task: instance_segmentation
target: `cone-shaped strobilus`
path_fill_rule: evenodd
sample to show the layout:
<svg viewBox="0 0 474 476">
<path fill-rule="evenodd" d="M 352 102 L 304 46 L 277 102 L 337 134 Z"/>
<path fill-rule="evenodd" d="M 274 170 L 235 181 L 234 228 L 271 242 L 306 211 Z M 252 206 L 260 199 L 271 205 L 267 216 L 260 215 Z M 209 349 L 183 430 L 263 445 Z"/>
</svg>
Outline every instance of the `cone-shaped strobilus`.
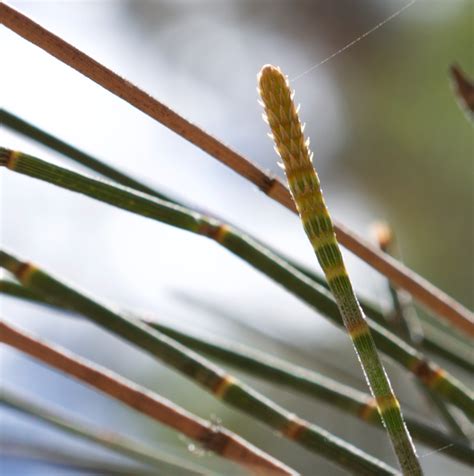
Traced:
<svg viewBox="0 0 474 476">
<path fill-rule="evenodd" d="M 297 108 L 293 101 L 293 95 L 287 77 L 276 67 L 268 65 L 263 67 L 258 77 L 259 91 L 265 111 L 264 117 L 270 126 L 277 151 L 282 160 L 290 190 L 297 208 L 305 231 L 312 245 L 338 306 L 346 328 L 351 338 L 371 391 L 377 403 L 378 410 L 391 440 L 404 475 L 421 475 L 422 471 L 411 438 L 404 421 L 399 404 L 378 354 L 366 319 L 353 290 L 334 231 L 334 227 L 323 197 L 318 176 L 312 164 L 312 155 L 309 148 L 309 141 L 305 139 Z"/>
</svg>

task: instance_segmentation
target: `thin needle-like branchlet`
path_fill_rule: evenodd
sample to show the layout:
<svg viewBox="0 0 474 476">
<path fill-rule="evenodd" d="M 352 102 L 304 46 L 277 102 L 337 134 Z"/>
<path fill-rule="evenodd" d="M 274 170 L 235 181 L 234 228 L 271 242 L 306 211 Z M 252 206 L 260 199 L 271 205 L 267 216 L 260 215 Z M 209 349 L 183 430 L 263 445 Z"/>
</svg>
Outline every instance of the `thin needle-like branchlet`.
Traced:
<svg viewBox="0 0 474 476">
<path fill-rule="evenodd" d="M 85 54 L 48 30 L 8 5 L 0 2 L 0 22 L 13 31 L 121 98 L 203 150 L 254 184 L 268 196 L 291 210 L 296 211 L 290 193 L 280 180 L 271 177 L 244 157 L 139 88 Z M 474 336 L 474 320 L 471 313 L 458 302 L 412 271 L 379 251 L 341 224 L 336 223 L 335 227 L 339 241 L 350 250 L 399 286 L 407 290 L 420 302 L 437 314 L 470 335 Z"/>
<path fill-rule="evenodd" d="M 283 436 L 343 467 L 353 469 L 363 474 L 397 474 L 396 470 L 323 429 L 300 418 L 296 415 L 284 409 L 198 354 L 138 320 L 116 313 L 59 281 L 30 264 L 20 262 L 12 256 L 2 251 L 0 255 L 0 264 L 13 273 L 25 285 L 29 286 L 39 294 L 52 297 L 54 301 L 85 316 L 94 322 L 151 354 L 203 387 L 217 398 L 249 415 L 276 430 Z M 293 474 L 287 470 L 280 469 L 280 474 Z M 242 463 L 252 462 L 242 458 Z"/>
<path fill-rule="evenodd" d="M 242 236 L 233 228 L 182 207 L 116 185 L 112 185 L 54 165 L 23 153 L 0 148 L 0 166 L 5 166 L 13 171 L 48 182 L 69 190 L 75 191 L 117 207 L 212 239 L 268 276 L 337 324 L 343 326 L 342 320 L 336 302 L 330 292 L 290 266 L 246 236 Z M 474 410 L 472 394 L 464 385 L 443 369 L 427 359 L 419 352 L 376 323 L 369 320 L 377 345 L 380 349 L 407 369 L 424 384 L 464 411 L 469 417 L 474 417 Z"/>
<path fill-rule="evenodd" d="M 24 135 L 70 158 L 77 163 L 82 165 L 116 182 L 139 191 L 171 201 L 170 198 L 165 196 L 148 186 L 113 167 L 56 137 L 2 108 L 0 108 L 0 124 Z"/>
<path fill-rule="evenodd" d="M 423 335 L 423 331 L 413 303 L 410 296 L 402 290 L 396 289 L 388 280 L 387 282 L 393 305 L 393 311 L 391 316 L 387 319 L 396 333 L 410 342 L 414 347 L 418 347 L 419 337 Z M 449 407 L 436 395 L 425 387 L 419 384 L 419 388 L 429 404 L 435 408 L 455 436 L 468 441 L 469 439 Z M 394 235 L 390 227 L 384 223 L 378 223 L 373 228 L 374 234 L 380 248 L 385 252 L 392 256 L 396 253 Z"/>
<path fill-rule="evenodd" d="M 202 338 L 160 323 L 155 316 L 147 317 L 131 313 L 147 324 L 191 349 L 217 359 L 248 374 L 253 375 L 278 386 L 285 386 L 304 395 L 331 405 L 349 414 L 375 426 L 382 426 L 373 397 L 316 372 L 287 362 L 273 356 L 241 344 L 213 337 L 209 339 Z M 443 453 L 469 465 L 474 459 L 474 451 L 465 443 L 457 440 L 416 418 L 405 415 L 406 423 L 414 438 L 434 449 L 446 448 Z M 27 288 L 10 280 L 0 280 L 0 293 L 37 303 L 56 306 L 44 299 Z M 69 310 L 55 306 L 63 311 Z"/>
<path fill-rule="evenodd" d="M 190 413 L 153 392 L 130 381 L 108 369 L 102 367 L 57 346 L 44 341 L 4 321 L 0 321 L 0 341 L 37 359 L 79 380 L 136 410 L 178 431 L 196 441 L 206 449 L 212 451 L 249 469 L 255 475 L 296 475 L 296 472 L 223 427 L 217 426 Z"/>
<path fill-rule="evenodd" d="M 187 205 L 161 192 L 151 188 L 147 185 L 112 167 L 95 157 L 71 145 L 4 109 L 0 109 L 0 123 L 5 126 L 30 138 L 58 152 L 93 171 L 120 184 L 179 205 L 185 206 Z M 426 348 L 458 365 L 474 372 L 474 364 L 469 354 L 466 359 L 455 350 L 459 347 L 446 348 L 443 332 L 433 333 L 428 328 L 419 343 L 420 350 Z M 276 255 L 283 261 L 299 271 L 318 284 L 328 288 L 327 282 L 324 277 L 301 265 L 253 237 L 250 238 L 259 243 L 262 247 Z M 359 301 L 366 315 L 386 328 L 387 323 L 383 314 L 374 304 L 358 296 Z M 232 226 L 241 235 L 247 235 L 242 230 Z M 193 205 L 194 210 L 202 213 L 197 207 Z M 219 218 L 211 214 L 211 218 Z M 231 226 L 227 221 L 226 226 Z M 209 216 L 209 212 L 204 213 Z"/>
<path fill-rule="evenodd" d="M 161 472 L 165 473 L 185 471 L 191 475 L 200 475 L 208 473 L 206 469 L 176 458 L 156 448 L 151 449 L 138 442 L 122 434 L 101 428 L 96 428 L 88 423 L 79 420 L 66 414 L 53 406 L 22 395 L 16 391 L 3 388 L 0 394 L 0 404 L 34 417 L 54 426 L 70 434 L 95 443 L 110 450 L 144 464 L 153 466 Z"/>
<path fill-rule="evenodd" d="M 378 354 L 369 326 L 353 290 L 336 237 L 332 220 L 327 209 L 321 190 L 319 179 L 313 166 L 309 143 L 304 137 L 303 130 L 293 98 L 294 93 L 290 90 L 288 80 L 278 68 L 268 65 L 262 68 L 258 78 L 260 94 L 265 111 L 265 117 L 271 129 L 276 151 L 282 159 L 290 190 L 297 208 L 305 231 L 328 281 L 329 286 L 336 299 L 345 326 L 352 341 L 378 409 L 392 443 L 403 473 L 410 476 L 422 475 L 422 470 L 411 437 L 403 419 L 399 404 Z"/>
</svg>

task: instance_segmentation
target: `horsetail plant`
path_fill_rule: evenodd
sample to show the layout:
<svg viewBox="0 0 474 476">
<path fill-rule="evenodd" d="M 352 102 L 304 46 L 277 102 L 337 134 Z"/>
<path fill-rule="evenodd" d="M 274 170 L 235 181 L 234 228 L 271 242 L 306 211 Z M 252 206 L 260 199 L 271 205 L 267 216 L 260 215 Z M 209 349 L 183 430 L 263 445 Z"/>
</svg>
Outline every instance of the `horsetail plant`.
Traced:
<svg viewBox="0 0 474 476">
<path fill-rule="evenodd" d="M 271 355 L 244 345 L 213 337 L 209 339 L 202 338 L 163 324 L 157 318 L 128 312 L 155 329 L 198 352 L 214 358 L 244 372 L 279 386 L 285 386 L 294 391 L 331 405 L 346 413 L 374 426 L 381 426 L 381 422 L 374 399 L 369 395 L 314 371 L 289 363 Z M 474 458 L 474 451 L 465 442 L 454 440 L 452 437 L 419 419 L 405 415 L 405 420 L 411 433 L 416 439 L 435 450 L 444 448 L 443 452 L 463 463 L 470 464 Z M 21 285 L 9 280 L 0 280 L 0 293 L 39 304 L 53 306 L 67 312 L 67 309 L 48 301 Z"/>
<path fill-rule="evenodd" d="M 330 292 L 265 249 L 248 237 L 240 234 L 233 228 L 183 207 L 169 203 L 117 185 L 112 185 L 57 166 L 20 152 L 0 147 L 0 164 L 15 172 L 39 179 L 79 193 L 131 212 L 211 239 L 271 278 L 338 325 L 344 326 L 336 302 Z M 425 385 L 441 395 L 469 416 L 474 418 L 474 409 L 472 393 L 458 380 L 446 371 L 375 322 L 368 320 L 379 348 L 408 370 Z"/>
<path fill-rule="evenodd" d="M 258 78 L 259 90 L 265 112 L 265 117 L 271 129 L 277 152 L 282 159 L 290 190 L 302 222 L 304 228 L 328 281 L 329 286 L 335 298 L 345 326 L 351 338 L 371 391 L 375 399 L 379 413 L 391 440 L 404 475 L 415 476 L 423 474 L 411 437 L 403 419 L 399 403 L 393 392 L 390 382 L 380 359 L 365 316 L 359 304 L 346 270 L 341 252 L 336 237 L 333 224 L 325 203 L 317 174 L 312 163 L 312 155 L 309 148 L 309 141 L 304 138 L 303 129 L 293 99 L 294 94 L 290 89 L 288 80 L 278 67 L 267 65 L 262 68 Z"/>
<path fill-rule="evenodd" d="M 219 220 L 184 206 L 129 177 L 112 167 L 90 162 L 86 166 L 126 186 L 116 187 L 67 171 L 23 154 L 0 148 L 0 165 L 146 217 L 169 224 L 213 240 L 264 273 L 338 324 L 346 324 L 374 396 L 354 393 L 344 396 L 343 387 L 331 388 L 330 380 L 318 380 L 305 374 L 296 376 L 299 387 L 329 400 L 340 392 L 338 405 L 350 407 L 364 420 L 374 423 L 380 413 L 405 474 L 421 475 L 422 471 L 399 407 L 375 347 L 393 357 L 429 388 L 463 410 L 468 416 L 473 416 L 472 394 L 441 368 L 428 361 L 406 337 L 399 339 L 379 325 L 366 319 L 345 269 L 334 230 L 341 243 L 433 311 L 467 336 L 474 336 L 474 320 L 468 310 L 397 261 L 369 245 L 337 222 L 333 223 L 326 208 L 316 172 L 312 169 L 308 144 L 304 142 L 303 131 L 291 100 L 286 97 L 286 91 L 272 102 L 290 108 L 276 111 L 274 115 L 288 120 L 288 130 L 280 126 L 280 150 L 287 139 L 290 145 L 279 155 L 291 165 L 286 169 L 292 194 L 280 180 L 268 175 L 247 159 L 118 75 L 11 7 L 0 2 L 0 23 L 76 70 L 189 141 L 255 184 L 265 194 L 300 215 L 335 298 L 306 270 Z M 188 349 L 194 349 L 236 362 L 242 367 L 253 364 L 251 371 L 274 381 L 285 375 L 287 385 L 291 385 L 290 368 L 277 362 L 260 360 L 261 356 L 243 355 L 226 348 L 224 343 L 213 345 L 126 312 L 114 312 L 36 268 L 0 250 L 0 265 L 11 272 L 24 285 L 18 289 L 8 284 L 4 289 L 28 300 L 30 291 L 50 304 L 79 313 L 158 358 L 204 387 L 216 397 L 266 423 L 288 438 L 359 474 L 395 474 L 395 470 L 283 409 Z M 7 324 L 0 323 L 4 341 L 22 351 L 84 380 L 84 366 L 73 367 L 78 363 L 57 349 Z M 447 333 L 440 329 L 441 338 L 423 339 L 423 345 L 467 367 L 473 363 L 445 346 L 443 340 Z M 66 148 L 66 154 L 73 155 L 78 162 L 84 159 L 80 151 Z M 290 163 L 299 150 L 308 163 Z M 454 450 L 460 440 L 452 439 L 447 449 Z M 416 430 L 426 437 L 426 428 L 422 425 Z M 215 444 L 212 436 L 204 438 L 206 444 Z M 316 199 L 306 197 L 306 191 L 316 194 Z M 38 140 L 33 129 L 26 133 Z M 49 147 L 59 147 L 50 138 Z M 382 314 L 376 311 L 374 321 Z M 292 119 L 296 126 L 293 135 Z"/>
<path fill-rule="evenodd" d="M 183 203 L 141 182 L 121 171 L 105 163 L 99 159 L 75 147 L 4 109 L 0 109 L 0 123 L 5 126 L 50 148 L 79 164 L 86 167 L 90 170 L 99 173 L 104 177 L 130 188 L 178 205 L 185 206 Z M 432 325 L 430 329 L 426 327 L 424 337 L 419 344 L 420 350 L 425 348 L 465 368 L 470 371 L 474 371 L 474 366 L 469 355 L 459 355 L 459 350 L 454 346 L 447 346 L 445 335 L 439 332 L 433 332 Z M 325 278 L 289 258 L 274 250 L 264 243 L 254 237 L 250 236 L 251 239 L 289 265 L 319 285 L 328 288 Z M 387 327 L 387 323 L 384 314 L 370 302 L 358 296 L 359 301 L 366 315 L 382 326 Z M 234 229 L 237 234 L 244 235 L 249 235 L 227 222 L 221 224 L 229 229 Z M 192 209 L 199 212 L 199 208 L 194 205 Z M 211 216 L 206 212 L 209 218 L 219 219 L 215 216 Z"/>
<path fill-rule="evenodd" d="M 396 470 L 318 426 L 308 422 L 283 408 L 201 356 L 137 319 L 117 313 L 49 275 L 31 263 L 23 262 L 4 251 L 0 251 L 0 266 L 12 273 L 23 284 L 42 296 L 46 296 L 54 302 L 83 315 L 100 326 L 130 342 L 186 376 L 209 392 L 216 398 L 244 412 L 274 429 L 281 435 L 343 467 L 369 475 L 389 475 L 398 474 Z M 3 340 L 12 335 L 14 340 L 18 339 L 18 332 L 2 322 L 0 327 L 3 331 L 1 336 Z M 29 345 L 21 347 L 23 351 L 28 351 Z M 20 336 L 19 340 L 23 342 L 25 338 Z"/>
</svg>

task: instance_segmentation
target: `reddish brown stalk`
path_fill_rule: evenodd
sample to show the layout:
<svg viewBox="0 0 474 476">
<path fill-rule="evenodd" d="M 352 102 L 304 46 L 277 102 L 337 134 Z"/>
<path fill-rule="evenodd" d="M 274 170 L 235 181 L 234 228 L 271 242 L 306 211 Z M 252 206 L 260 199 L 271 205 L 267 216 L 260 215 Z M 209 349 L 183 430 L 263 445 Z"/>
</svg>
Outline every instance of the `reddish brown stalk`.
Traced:
<svg viewBox="0 0 474 476">
<path fill-rule="evenodd" d="M 148 94 L 32 20 L 11 7 L 0 3 L 0 22 L 16 33 L 76 70 L 151 117 L 203 150 L 254 184 L 265 194 L 294 212 L 297 212 L 288 189 L 277 179 L 271 177 L 248 160 L 203 130 Z M 474 336 L 474 319 L 469 311 L 446 294 L 405 266 L 366 242 L 344 226 L 336 221 L 335 228 L 338 241 L 347 248 L 384 275 L 395 284 L 409 292 L 412 296 L 429 309 L 469 335 Z"/>
<path fill-rule="evenodd" d="M 1 320 L 0 325 L 0 341 L 25 353 L 99 390 L 144 414 L 182 433 L 188 437 L 198 442 L 205 448 L 248 468 L 254 475 L 296 475 L 297 473 L 228 430 L 195 416 L 160 396 L 122 377 L 107 369 L 101 367 L 58 347 L 40 340 Z"/>
</svg>

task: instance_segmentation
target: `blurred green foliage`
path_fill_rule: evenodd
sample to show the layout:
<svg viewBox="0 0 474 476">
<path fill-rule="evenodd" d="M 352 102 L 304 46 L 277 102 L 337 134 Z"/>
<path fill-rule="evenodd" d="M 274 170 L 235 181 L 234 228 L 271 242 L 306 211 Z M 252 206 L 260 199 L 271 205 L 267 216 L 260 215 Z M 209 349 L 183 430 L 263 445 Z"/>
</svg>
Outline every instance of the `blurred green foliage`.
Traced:
<svg viewBox="0 0 474 476">
<path fill-rule="evenodd" d="M 350 168 L 350 173 L 386 213 L 385 217 L 395 229 L 404 253 L 403 258 L 416 270 L 469 307 L 474 305 L 473 204 L 473 171 L 474 142 L 473 129 L 456 103 L 448 75 L 449 65 L 457 61 L 469 74 L 474 74 L 473 37 L 473 3 L 466 2 L 456 15 L 448 16 L 445 20 L 404 23 L 402 29 L 397 31 L 387 25 L 382 43 L 374 37 L 351 51 L 353 68 L 349 74 L 335 74 L 348 108 L 352 133 L 341 159 L 341 167 Z"/>
</svg>

